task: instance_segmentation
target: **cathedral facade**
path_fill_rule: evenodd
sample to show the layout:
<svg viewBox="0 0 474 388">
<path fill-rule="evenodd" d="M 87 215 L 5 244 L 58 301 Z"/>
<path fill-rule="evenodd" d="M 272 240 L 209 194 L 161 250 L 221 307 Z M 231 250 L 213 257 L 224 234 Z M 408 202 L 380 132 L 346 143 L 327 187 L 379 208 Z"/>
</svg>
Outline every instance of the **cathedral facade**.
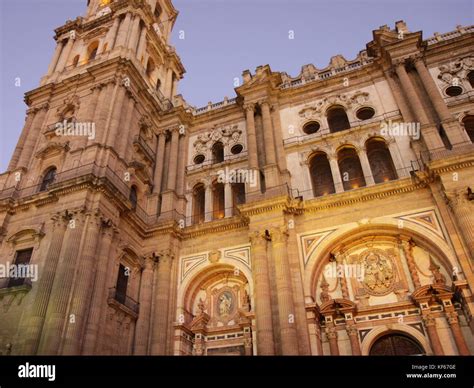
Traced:
<svg viewBox="0 0 474 388">
<path fill-rule="evenodd" d="M 336 54 L 324 70 L 307 64 L 295 78 L 262 65 L 253 72 L 244 71 L 235 96 L 199 109 L 189 105 L 176 88 L 186 70 L 169 39 L 178 12 L 169 0 L 88 0 L 86 14 L 55 29 L 56 51 L 39 87 L 25 94 L 28 108 L 24 127 L 6 172 L 0 178 L 0 354 L 29 355 L 365 355 L 389 354 L 466 355 L 474 353 L 474 193 L 474 26 L 467 26 L 425 39 L 420 32 L 411 32 L 403 21 L 373 31 L 373 38 L 353 61 Z"/>
</svg>

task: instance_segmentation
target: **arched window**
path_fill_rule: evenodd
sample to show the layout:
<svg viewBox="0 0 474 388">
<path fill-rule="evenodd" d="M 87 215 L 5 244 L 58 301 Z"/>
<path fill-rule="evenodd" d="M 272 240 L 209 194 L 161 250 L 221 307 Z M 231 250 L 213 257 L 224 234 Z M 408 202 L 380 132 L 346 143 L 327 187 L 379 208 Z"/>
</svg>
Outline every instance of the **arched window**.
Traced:
<svg viewBox="0 0 474 388">
<path fill-rule="evenodd" d="M 199 183 L 194 187 L 193 192 L 193 201 L 192 224 L 204 222 L 205 218 L 205 188 L 203 184 Z"/>
<path fill-rule="evenodd" d="M 131 203 L 132 207 L 132 209 L 135 209 L 137 205 L 138 199 L 137 189 L 135 185 L 133 185 L 130 190 L 129 199 Z"/>
<path fill-rule="evenodd" d="M 474 90 L 474 71 L 470 71 L 467 76 L 467 78 L 471 86 L 471 88 L 473 88 Z"/>
<path fill-rule="evenodd" d="M 415 355 L 424 355 L 425 353 L 421 345 L 417 341 L 410 337 L 406 335 L 398 333 L 391 333 L 382 336 L 375 341 L 370 350 L 369 355 L 373 356 L 376 355 L 384 356 L 382 355 L 392 356 Z"/>
<path fill-rule="evenodd" d="M 366 144 L 367 154 L 372 173 L 375 183 L 379 183 L 386 182 L 392 180 L 397 179 L 396 169 L 394 167 L 390 152 L 387 147 L 385 142 L 383 140 L 375 139 L 369 139 Z"/>
<path fill-rule="evenodd" d="M 213 185 L 213 219 L 220 219 L 225 217 L 225 194 L 224 183 L 214 182 Z"/>
<path fill-rule="evenodd" d="M 223 144 L 219 141 L 213 145 L 212 149 L 213 163 L 219 163 L 224 161 L 224 149 Z"/>
<path fill-rule="evenodd" d="M 93 61 L 96 57 L 99 43 L 96 41 L 95 42 L 91 43 L 88 48 L 88 62 L 91 61 Z"/>
<path fill-rule="evenodd" d="M 342 131 L 350 128 L 350 124 L 345 110 L 342 106 L 335 106 L 328 109 L 327 114 L 327 119 L 330 130 L 331 133 L 336 132 Z"/>
<path fill-rule="evenodd" d="M 46 172 L 43 177 L 40 188 L 40 191 L 44 191 L 48 190 L 48 187 L 54 182 L 56 178 L 56 174 L 57 170 L 56 167 L 50 167 Z"/>
<path fill-rule="evenodd" d="M 243 183 L 236 183 L 232 184 L 233 204 L 236 205 L 240 205 L 245 203 L 246 202 L 245 189 L 245 184 Z"/>
<path fill-rule="evenodd" d="M 79 62 L 80 56 L 78 55 L 76 55 L 73 60 L 72 65 L 73 67 L 77 67 L 77 66 Z"/>
<path fill-rule="evenodd" d="M 358 188 L 366 186 L 366 184 L 363 172 L 357 152 L 354 148 L 342 148 L 338 153 L 338 163 L 341 176 L 343 182 L 343 186 L 344 190 L 349 190 Z"/>
<path fill-rule="evenodd" d="M 157 20 L 159 20 L 160 17 L 162 13 L 162 11 L 159 5 L 157 4 L 156 3 L 156 7 L 154 11 L 154 15 Z"/>
<path fill-rule="evenodd" d="M 329 194 L 335 193 L 335 188 L 329 161 L 325 153 L 317 153 L 310 158 L 309 168 L 311 177 L 313 192 L 314 196 L 317 197 Z"/>
<path fill-rule="evenodd" d="M 147 63 L 146 71 L 146 75 L 150 78 L 151 78 L 153 73 L 155 69 L 155 65 L 153 59 L 150 58 Z"/>
<path fill-rule="evenodd" d="M 465 129 L 472 143 L 474 143 L 474 115 L 466 115 L 462 121 Z"/>
</svg>

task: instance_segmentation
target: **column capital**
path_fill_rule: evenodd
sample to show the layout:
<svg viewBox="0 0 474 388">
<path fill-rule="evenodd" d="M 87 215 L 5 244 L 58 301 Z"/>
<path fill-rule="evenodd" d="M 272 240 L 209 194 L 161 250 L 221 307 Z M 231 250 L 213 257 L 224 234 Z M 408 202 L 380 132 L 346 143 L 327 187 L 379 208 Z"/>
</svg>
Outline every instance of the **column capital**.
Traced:
<svg viewBox="0 0 474 388">
<path fill-rule="evenodd" d="M 450 325 L 457 324 L 459 324 L 459 320 L 458 315 L 456 311 L 450 311 L 452 312 L 447 312 L 445 313 L 446 317 L 447 320 Z"/>
<path fill-rule="evenodd" d="M 281 226 L 279 227 L 274 227 L 270 229 L 270 235 L 273 243 L 278 244 L 280 244 L 286 242 L 288 237 L 288 230 L 286 226 Z"/>
<path fill-rule="evenodd" d="M 422 317 L 423 322 L 426 327 L 436 327 L 436 322 L 435 317 L 431 314 L 427 314 Z"/>
<path fill-rule="evenodd" d="M 252 245 L 253 246 L 264 246 L 266 243 L 266 238 L 265 234 L 259 231 L 254 231 L 249 233 L 249 238 Z"/>
<path fill-rule="evenodd" d="M 346 326 L 346 330 L 349 336 L 353 336 L 357 337 L 358 335 L 358 331 L 355 325 L 353 324 L 347 324 Z"/>
<path fill-rule="evenodd" d="M 144 256 L 143 269 L 145 270 L 149 270 L 153 271 L 155 264 L 157 261 L 157 257 L 154 252 L 152 252 L 145 255 Z"/>
<path fill-rule="evenodd" d="M 326 328 L 326 335 L 329 340 L 333 339 L 337 339 L 338 335 L 337 333 L 337 329 L 333 326 Z"/>
<path fill-rule="evenodd" d="M 157 253 L 158 258 L 158 262 L 161 263 L 168 263 L 174 260 L 174 255 L 171 251 L 170 249 L 166 249 L 161 251 Z"/>
<path fill-rule="evenodd" d="M 262 107 L 268 107 L 269 110 L 271 108 L 271 104 L 269 100 L 270 99 L 265 98 L 258 100 L 258 104 Z"/>
<path fill-rule="evenodd" d="M 250 103 L 245 103 L 243 106 L 244 110 L 248 112 L 254 112 L 255 110 L 255 108 L 256 104 L 252 102 Z"/>
</svg>

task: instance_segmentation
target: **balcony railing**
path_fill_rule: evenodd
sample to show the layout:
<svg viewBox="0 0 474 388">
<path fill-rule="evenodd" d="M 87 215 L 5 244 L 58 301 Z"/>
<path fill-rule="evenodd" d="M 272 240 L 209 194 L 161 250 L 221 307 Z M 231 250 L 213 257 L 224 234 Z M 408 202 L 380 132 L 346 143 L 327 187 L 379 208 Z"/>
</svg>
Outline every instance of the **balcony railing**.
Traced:
<svg viewBox="0 0 474 388">
<path fill-rule="evenodd" d="M 474 143 L 468 144 L 470 143 L 448 149 L 444 148 L 444 147 L 426 151 L 422 151 L 420 154 L 421 159 L 424 164 L 428 164 L 430 162 L 442 159 L 451 158 L 451 157 L 469 155 L 469 154 L 474 155 Z"/>
<path fill-rule="evenodd" d="M 140 313 L 139 312 L 139 303 L 125 294 L 119 291 L 114 287 L 114 288 L 109 289 L 109 300 L 113 300 L 126 307 L 136 314 Z"/>
<path fill-rule="evenodd" d="M 137 145 L 150 161 L 154 161 L 155 159 L 155 153 L 148 144 L 146 140 L 141 136 L 137 134 L 134 138 L 134 145 Z"/>
</svg>

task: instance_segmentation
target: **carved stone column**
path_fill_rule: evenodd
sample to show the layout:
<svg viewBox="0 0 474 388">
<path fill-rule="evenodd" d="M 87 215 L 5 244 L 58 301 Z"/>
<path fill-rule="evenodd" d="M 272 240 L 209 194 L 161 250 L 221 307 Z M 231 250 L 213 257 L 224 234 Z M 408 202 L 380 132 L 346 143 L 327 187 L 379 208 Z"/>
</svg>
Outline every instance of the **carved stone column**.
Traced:
<svg viewBox="0 0 474 388">
<path fill-rule="evenodd" d="M 370 165 L 366 151 L 365 147 L 364 149 L 359 149 L 357 153 L 358 153 L 359 158 L 364 176 L 365 181 L 367 186 L 370 186 L 375 184 Z"/>
<path fill-rule="evenodd" d="M 276 151 L 276 155 L 277 163 L 281 172 L 287 171 L 286 154 L 284 148 L 280 116 L 279 107 L 277 104 L 271 106 L 273 127 L 274 129 L 274 138 Z"/>
<path fill-rule="evenodd" d="M 227 182 L 224 184 L 224 188 L 225 194 L 224 192 L 225 200 L 225 218 L 232 217 L 233 213 L 233 202 L 232 187 L 231 183 Z"/>
<path fill-rule="evenodd" d="M 74 44 L 74 40 L 71 35 L 67 40 L 67 42 L 64 46 L 57 64 L 55 68 L 55 72 L 60 72 L 64 70 L 64 69 L 67 65 L 67 61 L 71 52 L 72 48 Z"/>
<path fill-rule="evenodd" d="M 171 191 L 175 191 L 176 189 L 177 176 L 178 160 L 179 133 L 179 128 L 173 128 L 171 136 L 171 144 L 169 160 L 169 171 L 168 176 L 167 189 Z"/>
<path fill-rule="evenodd" d="M 89 123 L 95 127 L 94 118 L 95 111 L 97 107 L 97 103 L 102 86 L 101 84 L 92 87 L 92 92 L 87 100 L 87 104 L 85 112 L 83 118 L 80 120 Z M 78 143 L 78 147 L 85 147 L 89 141 L 88 137 L 85 133 Z"/>
<path fill-rule="evenodd" d="M 340 353 L 339 354 L 338 341 L 338 337 L 337 330 L 332 320 L 328 321 L 326 316 L 326 336 L 328 340 L 330 349 L 330 355 L 334 356 L 338 356 Z"/>
<path fill-rule="evenodd" d="M 67 315 L 67 311 L 76 265 L 77 258 L 81 250 L 81 243 L 85 222 L 85 218 L 82 209 L 73 214 L 71 221 L 69 222 L 61 252 L 59 261 L 51 292 L 51 297 L 48 306 L 46 316 L 47 318 L 44 325 L 40 344 L 38 354 L 45 355 L 54 355 L 58 354 L 61 341 L 61 336 L 57 333 L 61 333 L 66 319 L 72 318 Z"/>
<path fill-rule="evenodd" d="M 86 327 L 83 343 L 82 354 L 87 355 L 91 355 L 95 353 L 99 328 L 101 314 L 107 307 L 106 301 L 107 297 L 107 277 L 109 270 L 109 264 L 113 251 L 111 248 L 113 239 L 116 233 L 116 229 L 110 220 L 105 220 L 102 222 L 101 237 L 101 243 L 97 252 L 97 261 L 94 284 L 94 291 L 90 303 L 89 316 Z"/>
<path fill-rule="evenodd" d="M 345 275 L 343 276 L 339 276 L 338 278 L 341 289 L 342 297 L 347 300 L 349 300 L 349 292 L 347 282 Z M 338 252 L 334 254 L 334 255 L 336 259 L 337 266 L 341 266 L 341 268 L 344 268 L 345 264 L 345 257 L 343 253 L 342 252 Z"/>
<path fill-rule="evenodd" d="M 339 193 L 344 191 L 343 185 L 338 163 L 336 154 L 330 154 L 332 155 L 328 155 L 328 158 L 332 175 L 336 193 Z"/>
<path fill-rule="evenodd" d="M 171 321 L 169 315 L 170 284 L 171 282 L 171 271 L 173 256 L 170 251 L 165 251 L 159 254 L 158 266 L 156 272 L 157 277 L 156 282 L 157 288 L 155 294 L 155 298 L 154 315 L 152 325 L 153 325 L 151 347 L 150 355 L 164 355 L 167 351 L 167 342 L 168 338 L 167 334 L 168 330 L 168 323 Z"/>
<path fill-rule="evenodd" d="M 266 165 L 272 165 L 276 164 L 276 158 L 274 137 L 273 128 L 271 118 L 270 110 L 270 106 L 268 101 L 264 101 L 260 103 L 262 114 L 263 128 L 264 132 L 265 144 Z"/>
<path fill-rule="evenodd" d="M 457 348 L 460 355 L 471 355 L 467 344 L 459 324 L 459 320 L 458 315 L 456 311 L 446 312 L 446 316 Z"/>
<path fill-rule="evenodd" d="M 38 282 L 36 295 L 32 307 L 31 314 L 28 314 L 28 321 L 26 325 L 26 330 L 23 350 L 21 354 L 32 355 L 37 353 L 40 338 L 51 294 L 53 283 L 66 230 L 68 219 L 63 213 L 57 213 L 52 219 L 51 240 L 42 270 L 41 275 Z"/>
<path fill-rule="evenodd" d="M 401 112 L 404 121 L 409 122 L 414 122 L 415 120 L 407 102 L 405 98 L 402 93 L 397 80 L 393 78 L 394 74 L 393 70 L 392 70 L 385 73 L 387 81 L 394 96 L 394 98 Z"/>
<path fill-rule="evenodd" d="M 212 221 L 213 217 L 213 195 L 212 184 L 213 183 L 209 182 L 206 184 L 205 191 L 205 209 L 204 220 L 205 222 Z"/>
<path fill-rule="evenodd" d="M 120 18 L 116 17 L 114 20 L 112 27 L 110 28 L 106 36 L 104 46 L 107 45 L 107 50 L 112 51 L 114 47 L 113 46 L 118 30 L 120 23 Z"/>
<path fill-rule="evenodd" d="M 162 182 L 165 147 L 166 136 L 165 132 L 161 132 L 156 136 L 158 137 L 157 142 L 156 154 L 155 159 L 154 175 L 154 179 L 153 194 L 157 194 L 161 193 L 161 188 Z"/>
<path fill-rule="evenodd" d="M 49 104 L 44 104 L 34 108 L 36 113 L 30 128 L 29 128 L 23 148 L 21 152 L 17 166 L 26 168 L 30 165 L 38 138 L 40 137 L 42 128 L 45 120 L 46 114 L 49 108 Z"/>
<path fill-rule="evenodd" d="M 259 232 L 252 232 L 250 235 L 252 258 L 252 274 L 254 279 L 256 324 L 257 328 L 257 343 L 258 355 L 275 355 L 275 350 L 273 333 L 272 310 L 271 306 L 270 289 L 266 248 L 267 242 L 264 235 Z"/>
<path fill-rule="evenodd" d="M 253 169 L 258 169 L 257 148 L 257 144 L 255 126 L 254 111 L 255 113 L 255 104 L 251 103 L 253 104 L 248 104 L 244 106 L 246 113 L 247 135 L 248 160 L 250 169 L 255 170 Z"/>
<path fill-rule="evenodd" d="M 346 321 L 346 329 L 350 342 L 351 347 L 352 355 L 356 356 L 360 356 L 361 355 L 361 351 L 360 346 L 358 335 L 358 331 L 353 321 Z"/>
<path fill-rule="evenodd" d="M 63 41 L 59 41 L 56 46 L 56 48 L 52 59 L 48 68 L 47 74 L 46 75 L 48 76 L 52 74 L 54 72 L 61 54 L 64 47 L 64 43 Z"/>
<path fill-rule="evenodd" d="M 275 272 L 280 325 L 282 354 L 285 355 L 298 355 L 298 343 L 295 319 L 295 310 L 292 289 L 290 269 L 288 259 L 287 248 L 288 233 L 285 227 L 281 228 L 272 228 L 270 231 L 272 242 L 272 258 L 275 264 Z"/>
<path fill-rule="evenodd" d="M 421 101 L 413 86 L 405 69 L 405 65 L 404 61 L 400 61 L 395 64 L 395 71 L 401 83 L 403 91 L 406 95 L 415 115 L 420 123 L 422 128 L 422 135 L 428 149 L 432 150 L 445 147 L 444 146 L 443 142 L 434 124 L 430 123 L 429 119 L 425 111 Z"/>
<path fill-rule="evenodd" d="M 290 216 L 287 220 L 289 226 L 288 229 L 288 238 L 287 251 L 291 277 L 291 282 L 293 291 L 298 345 L 300 355 L 311 355 L 311 348 L 308 325 L 306 314 L 306 310 L 304 293 L 303 282 L 298 251 L 298 245 L 294 219 Z"/>
<path fill-rule="evenodd" d="M 440 340 L 439 336 L 437 331 L 435 318 L 433 317 L 431 313 L 425 312 L 427 313 L 423 313 L 422 317 L 424 325 L 427 331 L 431 344 L 434 355 L 444 355 L 444 353 Z"/>
<path fill-rule="evenodd" d="M 135 15 L 134 19 L 133 19 L 131 31 L 129 38 L 128 47 L 134 53 L 136 53 L 139 36 L 139 32 L 140 24 L 141 19 L 139 15 Z"/>
<path fill-rule="evenodd" d="M 146 47 L 146 43 L 147 29 L 146 27 L 142 27 L 139 40 L 137 52 L 137 56 L 138 60 L 142 63 L 144 63 L 144 61 L 142 61 L 142 56 L 144 55 Z"/>
<path fill-rule="evenodd" d="M 396 170 L 396 177 L 401 178 L 409 176 L 409 174 L 402 161 L 401 155 L 397 144 L 394 138 L 390 138 L 388 142 L 388 149 L 393 162 L 394 166 Z"/>
<path fill-rule="evenodd" d="M 454 119 L 441 95 L 437 86 L 423 61 L 421 55 L 414 59 L 414 64 L 418 74 L 440 119 L 443 123 L 444 128 L 451 144 L 454 146 L 462 144 L 470 143 L 469 137 L 462 129 L 458 121 Z"/>
<path fill-rule="evenodd" d="M 422 126 L 429 124 L 429 120 L 420 99 L 413 86 L 406 71 L 404 61 L 400 61 L 395 64 L 395 70 L 398 77 L 401 83 L 403 90 L 408 98 L 410 105 L 411 105 L 418 120 Z"/>
<path fill-rule="evenodd" d="M 113 105 L 114 106 L 112 114 L 108 128 L 108 132 L 106 144 L 111 147 L 114 148 L 118 139 L 119 128 L 122 123 L 123 113 L 123 107 L 125 102 L 126 96 L 129 92 L 123 83 L 122 79 L 118 78 L 116 86 L 116 93 Z"/>
<path fill-rule="evenodd" d="M 419 288 L 421 285 L 416 267 L 415 260 L 413 254 L 413 249 L 415 245 L 414 241 L 406 237 L 400 237 L 398 242 L 403 250 L 405 257 L 407 261 L 407 264 L 415 289 Z"/>
<path fill-rule="evenodd" d="M 455 216 L 458 225 L 472 258 L 474 258 L 474 217 L 473 213 L 474 209 L 474 201 L 469 199 L 467 193 L 467 188 L 445 193 L 449 205 Z"/>
<path fill-rule="evenodd" d="M 7 171 L 11 171 L 15 169 L 18 165 L 19 160 L 26 140 L 29 134 L 34 118 L 37 113 L 36 109 L 27 109 L 27 117 L 17 145 L 15 149 L 12 157 L 8 166 Z"/>
<path fill-rule="evenodd" d="M 117 37 L 115 43 L 115 47 L 118 47 L 125 46 L 129 29 L 130 21 L 131 23 L 131 14 L 129 13 L 128 12 L 120 25 Z"/>
<path fill-rule="evenodd" d="M 87 214 L 86 228 L 85 232 L 87 236 L 84 241 L 75 281 L 73 295 L 68 313 L 69 317 L 74 316 L 74 320 L 66 320 L 66 326 L 64 332 L 64 339 L 61 354 L 70 355 L 79 355 L 80 353 L 83 333 L 85 329 L 90 305 L 89 301 L 92 293 L 93 282 L 94 278 L 95 258 L 101 225 L 102 221 L 98 213 Z"/>
<path fill-rule="evenodd" d="M 181 196 L 184 194 L 185 180 L 185 175 L 187 156 L 187 143 L 185 134 L 184 133 L 179 136 L 178 157 L 178 164 L 177 179 L 176 188 L 177 194 Z"/>
<path fill-rule="evenodd" d="M 155 258 L 153 255 L 149 255 L 145 258 L 145 262 L 141 278 L 139 302 L 140 304 L 140 310 L 136 325 L 134 348 L 134 355 L 144 355 L 148 354 L 148 341 L 150 329 L 153 283 L 153 279 L 155 262 Z"/>
</svg>

